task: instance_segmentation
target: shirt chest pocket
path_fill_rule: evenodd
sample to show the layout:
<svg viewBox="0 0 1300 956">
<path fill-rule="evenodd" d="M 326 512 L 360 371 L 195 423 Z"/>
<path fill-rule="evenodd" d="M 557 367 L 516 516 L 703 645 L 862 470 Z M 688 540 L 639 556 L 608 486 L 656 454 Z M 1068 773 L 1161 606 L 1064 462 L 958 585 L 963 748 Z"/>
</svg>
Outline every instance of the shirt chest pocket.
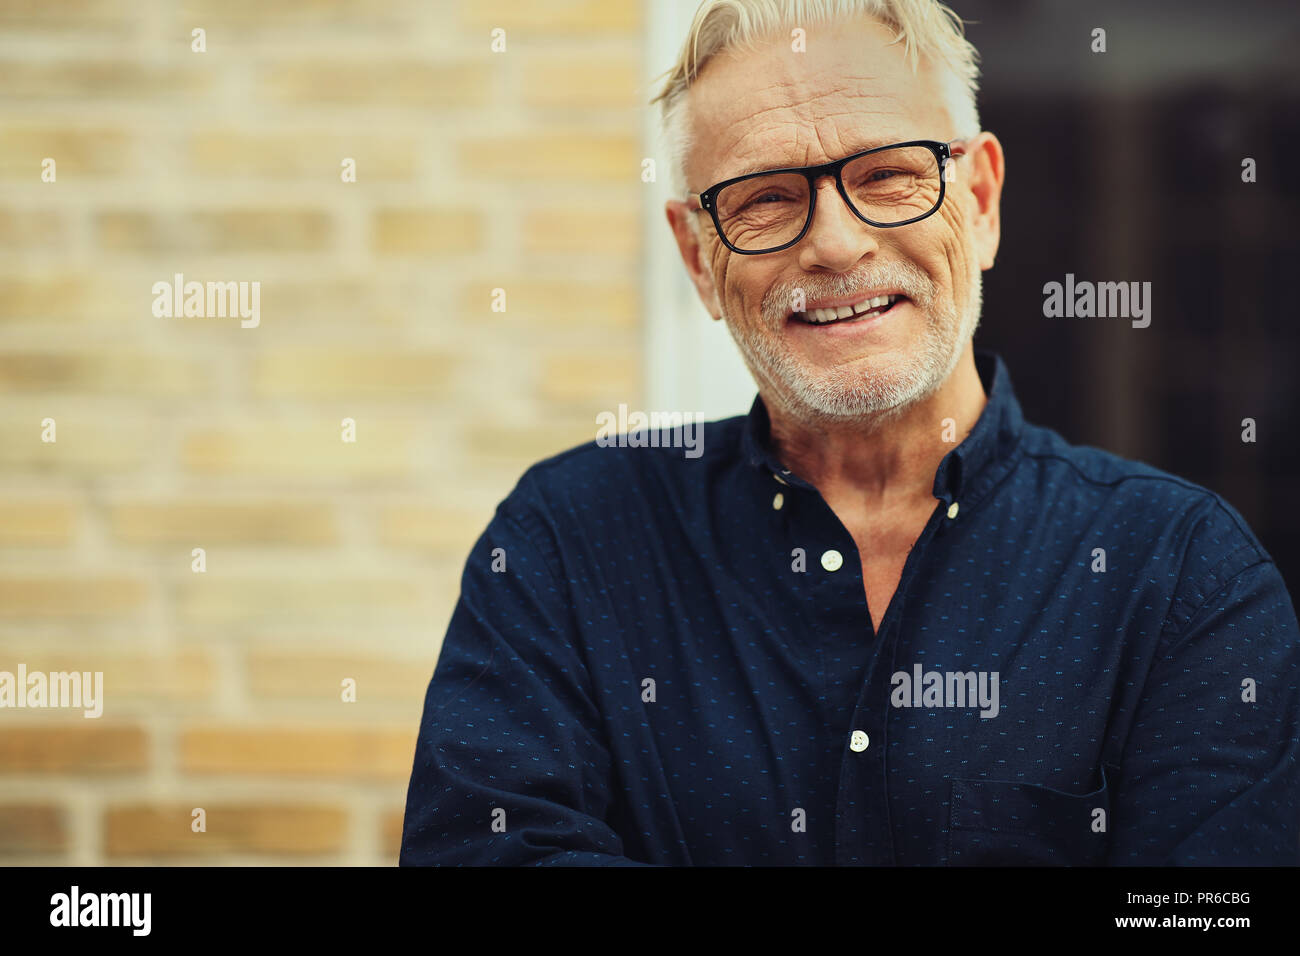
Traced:
<svg viewBox="0 0 1300 956">
<path fill-rule="evenodd" d="M 1101 767 L 1101 787 L 1089 793 L 1071 794 L 1039 785 L 1004 781 L 951 779 L 948 866 L 1053 865 L 1104 865 L 1111 808 L 1106 766 Z M 1110 767 L 1110 778 L 1115 778 L 1115 769 Z"/>
</svg>

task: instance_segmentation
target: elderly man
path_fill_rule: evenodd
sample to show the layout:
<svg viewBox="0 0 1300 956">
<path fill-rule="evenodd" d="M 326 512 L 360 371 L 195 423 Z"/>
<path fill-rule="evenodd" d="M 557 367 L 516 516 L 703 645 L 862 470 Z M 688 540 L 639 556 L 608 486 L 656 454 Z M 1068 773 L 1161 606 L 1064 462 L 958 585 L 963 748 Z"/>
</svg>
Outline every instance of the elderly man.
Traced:
<svg viewBox="0 0 1300 956">
<path fill-rule="evenodd" d="M 408 796 L 402 864 L 1274 864 L 1298 862 L 1297 618 L 1276 567 L 1238 514 L 1214 494 L 1148 466 L 1078 447 L 1024 420 L 1002 360 L 971 347 L 981 308 L 981 272 L 995 263 L 1003 150 L 976 120 L 974 54 L 953 14 L 932 0 L 864 0 L 858 3 L 709 0 L 701 8 L 660 100 L 683 187 L 666 212 L 684 262 L 706 308 L 732 332 L 759 388 L 749 415 L 707 424 L 699 458 L 670 447 L 579 447 L 530 468 L 470 554 L 457 606 L 428 692 Z"/>
</svg>

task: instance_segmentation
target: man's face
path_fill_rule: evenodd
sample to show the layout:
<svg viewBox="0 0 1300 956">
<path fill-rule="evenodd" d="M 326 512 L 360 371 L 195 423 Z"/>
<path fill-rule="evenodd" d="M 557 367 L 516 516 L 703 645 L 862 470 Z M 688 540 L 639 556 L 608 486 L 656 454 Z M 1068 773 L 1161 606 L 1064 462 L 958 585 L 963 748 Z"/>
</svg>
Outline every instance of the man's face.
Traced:
<svg viewBox="0 0 1300 956">
<path fill-rule="evenodd" d="M 798 418 L 842 420 L 902 407 L 942 384 L 956 365 L 979 320 L 981 269 L 991 267 L 998 240 L 997 200 L 1001 179 L 1001 151 L 987 132 L 969 144 L 975 154 L 957 160 L 941 208 L 926 220 L 896 228 L 877 228 L 860 221 L 844 204 L 831 177 L 818 181 L 815 218 L 805 238 L 788 250 L 753 256 L 734 254 L 719 240 L 706 213 L 686 213 L 682 204 L 670 203 L 670 217 L 689 267 L 696 247 L 684 232 L 684 215 L 701 217 L 701 265 L 690 270 L 703 299 L 725 320 L 756 380 Z M 956 136 L 935 70 L 923 62 L 915 75 L 903 60 L 902 44 L 890 45 L 891 31 L 874 21 L 858 20 L 831 28 L 809 28 L 806 52 L 792 52 L 788 38 L 779 37 L 751 53 L 713 57 L 689 93 L 696 143 L 687 165 L 687 181 L 693 192 L 751 170 L 819 164 L 876 146 L 917 139 L 948 141 Z M 851 303 L 886 292 L 904 296 L 887 311 L 868 318 L 813 325 L 793 314 L 799 289 L 810 310 L 824 300 Z"/>
</svg>

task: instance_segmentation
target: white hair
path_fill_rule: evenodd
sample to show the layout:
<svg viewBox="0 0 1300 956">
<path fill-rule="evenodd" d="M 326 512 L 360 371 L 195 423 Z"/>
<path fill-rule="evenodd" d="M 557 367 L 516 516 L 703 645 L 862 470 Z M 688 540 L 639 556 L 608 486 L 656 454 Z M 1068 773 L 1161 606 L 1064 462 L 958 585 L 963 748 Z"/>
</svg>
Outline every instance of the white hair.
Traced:
<svg viewBox="0 0 1300 956">
<path fill-rule="evenodd" d="M 962 21 L 953 10 L 936 0 L 703 0 L 695 15 L 676 64 L 668 72 L 663 89 L 650 103 L 660 103 L 663 135 L 668 152 L 673 196 L 683 200 L 687 194 L 685 165 L 694 141 L 687 111 L 687 93 L 708 60 L 721 52 L 753 51 L 761 41 L 794 28 L 862 16 L 873 18 L 895 31 L 894 42 L 904 43 L 904 56 L 915 73 L 921 60 L 937 64 L 950 116 L 959 137 L 968 138 L 980 131 L 976 102 L 979 72 L 977 51 L 965 37 Z M 698 217 L 689 217 L 694 227 Z"/>
</svg>

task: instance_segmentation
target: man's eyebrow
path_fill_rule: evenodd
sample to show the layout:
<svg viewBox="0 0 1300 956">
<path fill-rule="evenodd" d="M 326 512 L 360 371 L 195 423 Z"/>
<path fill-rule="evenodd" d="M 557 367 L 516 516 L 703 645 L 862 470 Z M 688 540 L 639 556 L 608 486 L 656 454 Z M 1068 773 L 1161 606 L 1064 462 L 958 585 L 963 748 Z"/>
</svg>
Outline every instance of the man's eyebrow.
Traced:
<svg viewBox="0 0 1300 956">
<path fill-rule="evenodd" d="M 804 165 L 821 165 L 815 164 L 758 162 L 749 164 L 737 171 L 716 180 L 718 182 L 749 175 L 754 173 L 765 172 L 779 169 L 800 168 Z M 848 150 L 841 155 L 845 156 L 852 155 L 882 146 L 889 145 L 897 140 L 886 139 L 866 142 Z"/>
</svg>

